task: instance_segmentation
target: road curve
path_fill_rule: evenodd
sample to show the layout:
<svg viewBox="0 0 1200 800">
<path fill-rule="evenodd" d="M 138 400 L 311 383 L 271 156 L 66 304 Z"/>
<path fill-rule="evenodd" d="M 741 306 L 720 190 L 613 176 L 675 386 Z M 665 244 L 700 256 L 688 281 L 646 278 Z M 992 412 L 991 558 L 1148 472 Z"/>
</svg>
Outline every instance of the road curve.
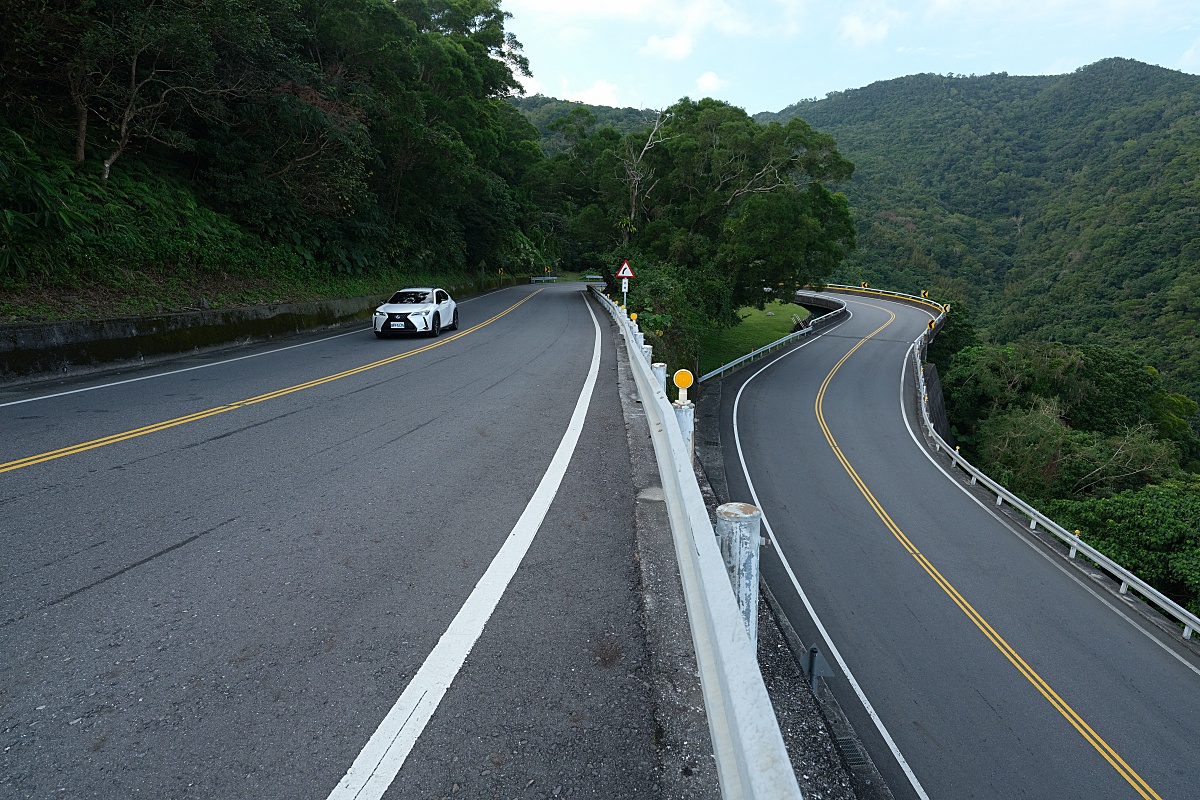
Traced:
<svg viewBox="0 0 1200 800">
<path fill-rule="evenodd" d="M 158 366 L 0 391 L 0 797 L 330 797 L 423 665 L 513 536 L 575 420 L 578 439 L 547 508 L 464 663 L 394 779 L 369 796 L 649 796 L 656 785 L 655 735 L 635 586 L 633 497 L 610 325 L 602 315 L 597 326 L 579 284 L 508 289 L 463 303 L 461 331 L 432 339 L 376 340 L 366 327 L 187 358 Z"/>
<path fill-rule="evenodd" d="M 853 318 L 767 364 L 744 369 L 722 385 L 721 438 L 731 497 L 759 503 L 780 550 L 765 550 L 763 573 L 804 642 L 816 642 L 828 657 L 836 649 L 850 674 L 836 666 L 831 686 L 897 798 L 1192 798 L 1200 791 L 1200 660 L 1194 650 L 1160 637 L 1157 630 L 973 497 L 940 470 L 913 436 L 912 399 L 902 376 L 909 345 L 929 321 L 926 312 L 877 298 L 848 299 Z"/>
</svg>

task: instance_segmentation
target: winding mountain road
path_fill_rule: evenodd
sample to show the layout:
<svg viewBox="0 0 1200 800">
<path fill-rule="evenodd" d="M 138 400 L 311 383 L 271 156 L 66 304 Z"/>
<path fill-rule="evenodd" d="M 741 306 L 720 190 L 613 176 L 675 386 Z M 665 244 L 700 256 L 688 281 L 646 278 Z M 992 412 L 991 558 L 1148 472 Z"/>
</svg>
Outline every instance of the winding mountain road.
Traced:
<svg viewBox="0 0 1200 800">
<path fill-rule="evenodd" d="M 722 385 L 721 439 L 731 498 L 751 501 L 762 508 L 776 547 L 764 549 L 764 576 L 804 643 L 817 643 L 837 673 L 829 684 L 897 797 L 964 798 L 1194 798 L 1200 795 L 1200 659 L 1195 650 L 1161 633 L 1121 599 L 1098 586 L 965 489 L 919 444 L 905 354 L 930 317 L 918 308 L 874 298 L 847 298 L 853 318 L 765 365 L 744 369 Z"/>
<path fill-rule="evenodd" d="M 463 302 L 460 331 L 433 339 L 376 340 L 366 326 L 189 357 L 149 367 L 0 390 L 0 797 L 229 798 L 516 796 L 639 797 L 653 794 L 658 776 L 633 544 L 634 500 L 610 324 L 578 285 L 513 288 Z"/>
</svg>

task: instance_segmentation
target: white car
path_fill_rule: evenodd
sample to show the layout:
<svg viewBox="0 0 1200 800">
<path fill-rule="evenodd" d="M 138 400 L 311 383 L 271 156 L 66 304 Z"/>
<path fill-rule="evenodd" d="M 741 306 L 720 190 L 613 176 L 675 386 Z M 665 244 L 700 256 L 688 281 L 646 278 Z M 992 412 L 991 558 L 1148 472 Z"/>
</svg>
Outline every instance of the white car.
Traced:
<svg viewBox="0 0 1200 800">
<path fill-rule="evenodd" d="M 460 322 L 456 304 L 444 289 L 424 287 L 403 289 L 397 292 L 385 303 L 375 310 L 373 318 L 373 328 L 377 338 L 384 338 L 394 333 L 426 333 L 435 337 L 443 330 L 456 330 Z"/>
</svg>

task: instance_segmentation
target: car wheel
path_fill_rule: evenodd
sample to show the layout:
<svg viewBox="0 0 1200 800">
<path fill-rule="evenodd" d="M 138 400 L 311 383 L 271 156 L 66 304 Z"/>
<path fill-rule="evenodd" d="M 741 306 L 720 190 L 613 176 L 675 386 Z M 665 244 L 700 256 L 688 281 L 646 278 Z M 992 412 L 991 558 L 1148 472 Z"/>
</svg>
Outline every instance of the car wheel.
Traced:
<svg viewBox="0 0 1200 800">
<path fill-rule="evenodd" d="M 384 332 L 380 331 L 374 331 L 375 335 L 378 339 L 382 339 L 387 338 L 387 336 Z"/>
<path fill-rule="evenodd" d="M 435 314 L 433 320 L 430 332 L 430 337 L 436 337 L 440 334 L 441 330 L 440 314 Z"/>
<path fill-rule="evenodd" d="M 454 311 L 451 326 L 447 329 L 454 331 L 458 330 L 459 326 L 459 315 L 457 307 Z"/>
</svg>

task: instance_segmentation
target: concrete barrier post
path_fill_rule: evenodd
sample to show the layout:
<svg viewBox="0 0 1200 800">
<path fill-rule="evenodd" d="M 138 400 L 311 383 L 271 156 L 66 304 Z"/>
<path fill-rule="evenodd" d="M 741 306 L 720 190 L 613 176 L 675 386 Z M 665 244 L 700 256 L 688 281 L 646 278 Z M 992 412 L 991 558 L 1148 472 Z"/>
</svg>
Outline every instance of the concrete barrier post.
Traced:
<svg viewBox="0 0 1200 800">
<path fill-rule="evenodd" d="M 667 366 L 664 362 L 651 363 L 651 373 L 665 394 L 667 385 Z"/>
<path fill-rule="evenodd" d="M 685 454 L 690 464 L 694 462 L 694 405 L 689 401 L 676 401 L 673 406 L 681 434 L 684 442 Z"/>
<path fill-rule="evenodd" d="M 715 531 L 718 542 L 752 647 L 756 652 L 759 585 L 759 561 L 760 533 L 762 514 L 755 506 L 743 503 L 727 503 L 717 508 Z"/>
</svg>

